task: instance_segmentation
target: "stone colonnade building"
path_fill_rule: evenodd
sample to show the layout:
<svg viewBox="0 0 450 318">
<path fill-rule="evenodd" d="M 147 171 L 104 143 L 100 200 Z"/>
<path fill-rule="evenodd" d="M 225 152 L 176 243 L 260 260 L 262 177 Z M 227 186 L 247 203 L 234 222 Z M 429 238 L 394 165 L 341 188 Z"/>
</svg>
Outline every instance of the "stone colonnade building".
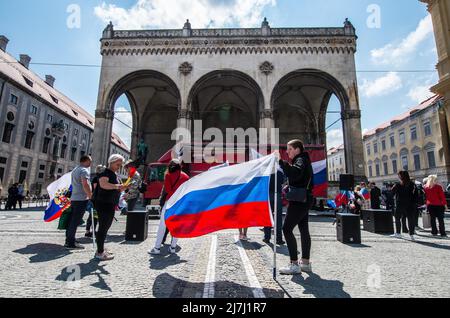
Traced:
<svg viewBox="0 0 450 318">
<path fill-rule="evenodd" d="M 223 131 L 227 128 L 280 128 L 279 142 L 284 143 L 294 138 L 300 138 L 310 144 L 326 144 L 326 113 L 330 98 L 335 95 L 341 103 L 347 172 L 363 177 L 365 171 L 361 133 L 361 120 L 355 64 L 355 57 L 357 37 L 353 26 L 347 19 L 343 27 L 327 28 L 271 28 L 266 18 L 260 28 L 236 29 L 192 29 L 188 20 L 183 29 L 165 30 L 117 31 L 111 23 L 104 31 L 101 43 L 102 67 L 99 88 L 94 138 L 94 162 L 104 163 L 109 152 L 108 146 L 114 117 L 115 103 L 119 97 L 126 96 L 131 106 L 133 125 L 131 153 L 136 158 L 136 146 L 142 137 L 149 146 L 148 163 L 156 160 L 175 144 L 170 138 L 173 130 L 177 128 L 193 129 L 193 120 L 202 120 L 203 131 L 214 126 Z"/>
</svg>

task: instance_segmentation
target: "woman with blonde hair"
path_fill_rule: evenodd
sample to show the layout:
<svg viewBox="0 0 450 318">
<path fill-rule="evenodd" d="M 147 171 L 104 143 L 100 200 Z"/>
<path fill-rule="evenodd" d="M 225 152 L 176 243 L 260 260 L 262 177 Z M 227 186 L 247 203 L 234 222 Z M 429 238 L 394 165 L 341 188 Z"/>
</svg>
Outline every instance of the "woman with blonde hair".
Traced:
<svg viewBox="0 0 450 318">
<path fill-rule="evenodd" d="M 438 220 L 439 226 L 439 231 L 442 237 L 447 237 L 444 220 L 445 215 L 446 205 L 447 205 L 444 191 L 441 185 L 437 183 L 437 175 L 430 175 L 424 189 L 426 198 L 426 204 L 431 217 L 432 235 L 437 237 L 438 231 L 436 224 L 436 219 Z"/>
<path fill-rule="evenodd" d="M 105 250 L 104 245 L 107 234 L 112 224 L 114 218 L 116 207 L 119 203 L 119 200 L 122 192 L 126 190 L 128 187 L 122 184 L 121 180 L 117 173 L 121 168 L 125 160 L 123 156 L 115 154 L 110 157 L 108 161 L 108 167 L 98 176 L 99 180 L 99 183 L 97 187 L 98 191 L 96 196 L 94 205 L 98 213 L 98 221 L 99 225 L 97 237 L 97 252 L 95 258 L 100 261 L 108 261 L 114 258 L 113 254 Z"/>
</svg>

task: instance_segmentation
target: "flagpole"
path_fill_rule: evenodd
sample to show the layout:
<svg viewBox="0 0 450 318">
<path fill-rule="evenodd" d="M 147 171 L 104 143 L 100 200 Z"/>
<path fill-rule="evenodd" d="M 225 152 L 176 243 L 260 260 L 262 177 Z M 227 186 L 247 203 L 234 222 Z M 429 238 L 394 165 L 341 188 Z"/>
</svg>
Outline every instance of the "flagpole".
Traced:
<svg viewBox="0 0 450 318">
<path fill-rule="evenodd" d="M 96 244 L 95 227 L 94 210 L 94 208 L 92 204 L 91 211 L 92 228 L 93 242 L 94 256 L 95 258 L 96 250 Z"/>
<path fill-rule="evenodd" d="M 275 157 L 274 171 L 275 171 L 274 183 L 275 181 L 274 187 L 275 191 L 273 192 L 275 193 L 274 200 L 274 245 L 273 243 L 274 248 L 273 267 L 273 278 L 276 282 L 277 278 L 276 257 L 277 249 L 276 251 L 277 245 L 277 239 L 278 241 L 277 234 L 277 225 L 278 205 L 277 201 L 278 193 L 278 181 L 277 174 L 278 170 L 277 167 L 278 163 Z"/>
</svg>

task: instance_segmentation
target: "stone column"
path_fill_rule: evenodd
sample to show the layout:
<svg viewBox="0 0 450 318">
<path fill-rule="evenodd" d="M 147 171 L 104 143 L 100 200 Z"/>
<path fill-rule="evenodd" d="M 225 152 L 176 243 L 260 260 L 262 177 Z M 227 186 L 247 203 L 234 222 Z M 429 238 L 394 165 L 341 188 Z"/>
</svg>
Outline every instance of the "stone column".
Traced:
<svg viewBox="0 0 450 318">
<path fill-rule="evenodd" d="M 270 145 L 271 144 L 279 144 L 280 142 L 279 133 L 276 133 L 275 126 L 275 122 L 274 117 L 273 110 L 269 109 L 265 109 L 264 111 L 260 112 L 260 128 L 266 129 L 267 134 L 262 136 L 262 132 L 260 133 L 259 138 L 259 142 L 261 145 L 266 144 Z M 260 152 L 265 154 L 263 150 L 261 149 L 260 148 Z"/>
<path fill-rule="evenodd" d="M 342 113 L 343 128 L 344 134 L 345 153 L 346 165 L 347 173 L 353 174 L 357 180 L 358 179 L 364 177 L 365 177 L 365 166 L 363 150 L 362 134 L 361 123 L 361 110 L 347 110 Z"/>
<path fill-rule="evenodd" d="M 93 155 L 93 165 L 94 167 L 101 164 L 106 165 L 109 155 L 111 143 L 112 128 L 114 116 L 114 112 L 111 110 L 96 110 L 95 115 L 95 122 L 94 135 L 92 157 Z"/>
</svg>

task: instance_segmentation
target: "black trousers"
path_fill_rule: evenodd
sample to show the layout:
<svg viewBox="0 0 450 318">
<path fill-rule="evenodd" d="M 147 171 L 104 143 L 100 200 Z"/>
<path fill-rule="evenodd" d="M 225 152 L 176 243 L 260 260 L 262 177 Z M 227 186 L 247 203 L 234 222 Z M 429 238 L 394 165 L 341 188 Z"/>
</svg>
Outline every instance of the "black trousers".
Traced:
<svg viewBox="0 0 450 318">
<path fill-rule="evenodd" d="M 415 231 L 416 222 L 415 217 L 416 219 L 417 208 L 411 205 L 412 206 L 406 206 L 398 205 L 395 211 L 394 217 L 395 215 L 396 233 L 400 235 L 403 226 L 403 232 L 409 232 L 410 235 L 414 235 Z M 406 221 L 408 224 L 408 228 L 406 228 Z"/>
<path fill-rule="evenodd" d="M 445 207 L 443 206 L 430 206 L 432 205 L 428 206 L 428 210 L 430 214 L 431 220 L 432 232 L 433 236 L 438 234 L 438 229 L 436 225 L 436 219 L 438 220 L 439 226 L 439 233 L 443 236 L 447 235 L 446 234 L 444 219 L 445 215 Z"/>
<path fill-rule="evenodd" d="M 309 211 L 312 205 L 312 198 L 309 198 L 307 203 L 289 202 L 289 205 L 286 218 L 284 222 L 283 229 L 284 236 L 286 241 L 289 252 L 290 257 L 292 262 L 298 261 L 298 254 L 297 241 L 293 231 L 296 226 L 298 225 L 301 237 L 302 258 L 310 260 L 311 243 L 311 239 L 309 229 Z"/>
<path fill-rule="evenodd" d="M 71 212 L 69 215 L 68 225 L 66 231 L 66 244 L 72 247 L 75 243 L 75 237 L 77 229 L 81 222 L 86 210 L 86 208 L 88 204 L 88 200 L 84 201 L 72 201 L 71 204 Z"/>
<path fill-rule="evenodd" d="M 106 238 L 108 232 L 111 226 L 114 219 L 115 213 L 115 209 L 116 205 L 114 204 L 100 202 L 96 202 L 95 207 L 97 211 L 98 215 L 98 220 L 99 226 L 97 235 L 96 240 L 97 238 L 97 252 L 101 255 L 104 251 L 104 245 Z"/>
</svg>

